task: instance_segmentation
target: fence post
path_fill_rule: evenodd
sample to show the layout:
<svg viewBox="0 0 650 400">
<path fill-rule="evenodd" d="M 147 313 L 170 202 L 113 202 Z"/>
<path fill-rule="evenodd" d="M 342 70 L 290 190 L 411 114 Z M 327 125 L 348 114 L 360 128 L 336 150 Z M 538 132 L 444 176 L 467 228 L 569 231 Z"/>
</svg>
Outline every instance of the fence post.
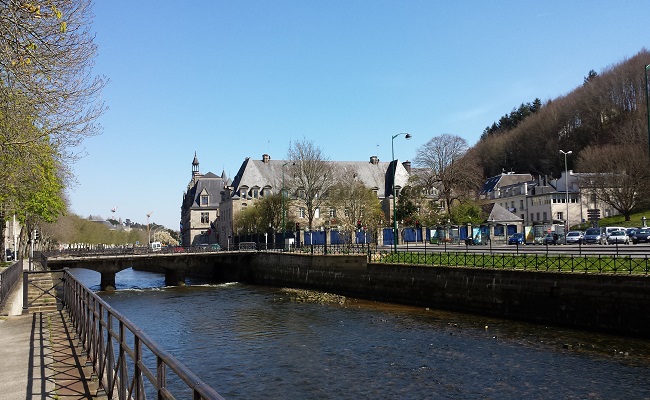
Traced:
<svg viewBox="0 0 650 400">
<path fill-rule="evenodd" d="M 29 275 L 28 271 L 23 271 L 23 299 L 22 314 L 26 314 L 28 311 L 28 297 L 29 279 Z"/>
</svg>

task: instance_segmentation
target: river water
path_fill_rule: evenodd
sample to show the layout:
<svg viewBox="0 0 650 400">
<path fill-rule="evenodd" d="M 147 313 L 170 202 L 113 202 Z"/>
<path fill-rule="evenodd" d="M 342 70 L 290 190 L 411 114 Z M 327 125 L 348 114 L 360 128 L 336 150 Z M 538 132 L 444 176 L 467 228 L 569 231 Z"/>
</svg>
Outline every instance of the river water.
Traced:
<svg viewBox="0 0 650 400">
<path fill-rule="evenodd" d="M 99 294 L 226 399 L 535 399 L 650 399 L 650 341 L 577 331 L 349 298 L 330 298 L 317 293 L 308 299 L 296 299 L 293 292 L 284 289 L 237 284 L 208 284 L 196 281 L 185 287 L 164 288 L 164 275 L 129 270 L 117 274 L 118 292 Z M 99 274 L 86 270 L 74 270 L 75 275 L 89 287 L 99 290 Z"/>
</svg>

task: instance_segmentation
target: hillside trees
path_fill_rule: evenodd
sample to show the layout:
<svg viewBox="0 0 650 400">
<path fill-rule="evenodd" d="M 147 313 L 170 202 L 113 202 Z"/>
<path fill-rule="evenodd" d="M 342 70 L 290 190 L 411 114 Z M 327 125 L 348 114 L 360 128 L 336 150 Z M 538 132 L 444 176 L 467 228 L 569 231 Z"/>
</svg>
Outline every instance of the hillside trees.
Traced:
<svg viewBox="0 0 650 400">
<path fill-rule="evenodd" d="M 501 117 L 498 122 L 494 122 L 491 126 L 486 127 L 481 137 L 482 139 L 492 135 L 508 131 L 514 128 L 525 119 L 532 114 L 534 114 L 542 108 L 542 104 L 540 99 L 536 98 L 533 102 L 523 103 L 517 108 L 513 109 L 510 113 Z"/>
<path fill-rule="evenodd" d="M 647 134 L 645 100 L 644 66 L 650 63 L 650 53 L 644 49 L 633 57 L 606 69 L 599 74 L 589 73 L 588 78 L 578 87 L 567 95 L 546 102 L 540 110 L 529 116 L 515 127 L 497 135 L 484 135 L 469 153 L 479 156 L 481 167 L 485 176 L 497 175 L 503 171 L 529 172 L 538 175 L 559 176 L 564 169 L 564 161 L 559 153 L 559 149 L 570 150 L 577 156 L 584 149 L 590 146 L 601 146 L 634 142 L 647 144 Z M 569 169 L 574 169 L 577 157 L 569 160 Z"/>
</svg>

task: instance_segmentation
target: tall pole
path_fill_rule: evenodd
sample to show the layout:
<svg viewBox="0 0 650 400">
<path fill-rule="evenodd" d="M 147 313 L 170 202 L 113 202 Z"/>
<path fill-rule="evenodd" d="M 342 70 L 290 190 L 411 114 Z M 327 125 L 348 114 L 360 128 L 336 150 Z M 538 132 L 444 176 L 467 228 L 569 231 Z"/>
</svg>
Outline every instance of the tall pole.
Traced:
<svg viewBox="0 0 650 400">
<path fill-rule="evenodd" d="M 148 242 L 147 246 L 150 247 L 151 240 L 150 227 L 149 223 L 149 219 L 153 212 L 154 211 L 150 211 L 150 212 L 146 214 L 147 218 L 147 226 Z"/>
<path fill-rule="evenodd" d="M 647 110 L 648 128 L 648 137 L 649 155 L 650 153 L 650 90 L 648 86 L 648 72 L 650 69 L 650 64 L 645 65 L 645 73 L 646 105 Z"/>
<path fill-rule="evenodd" d="M 410 139 L 411 135 L 408 133 L 400 133 L 392 136 L 391 145 L 392 156 L 393 166 L 392 177 L 393 211 L 393 242 L 394 252 L 397 253 L 398 235 L 396 215 L 396 194 L 395 183 L 396 169 L 397 163 L 395 159 L 394 152 L 394 139 L 401 135 L 405 135 L 405 139 Z"/>
<path fill-rule="evenodd" d="M 286 241 L 286 233 L 285 212 L 285 205 L 284 196 L 285 198 L 284 189 L 285 191 L 284 167 L 290 162 L 287 162 L 282 165 L 282 184 L 281 193 L 282 215 L 282 223 L 283 241 L 282 245 L 284 250 L 284 248 Z"/>
<path fill-rule="evenodd" d="M 568 232 L 570 224 L 569 223 L 569 200 L 568 179 L 568 175 L 567 156 L 573 152 L 571 151 L 565 152 L 562 150 L 559 151 L 564 155 L 565 161 L 565 176 L 566 206 L 566 210 L 565 223 L 566 221 L 565 236 L 567 232 Z"/>
</svg>

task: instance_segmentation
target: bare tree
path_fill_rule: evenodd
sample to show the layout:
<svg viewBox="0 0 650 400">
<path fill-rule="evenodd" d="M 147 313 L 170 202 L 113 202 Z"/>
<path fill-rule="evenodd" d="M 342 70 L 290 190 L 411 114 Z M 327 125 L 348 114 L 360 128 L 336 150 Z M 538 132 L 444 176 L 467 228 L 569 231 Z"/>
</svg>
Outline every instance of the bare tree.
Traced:
<svg viewBox="0 0 650 400">
<path fill-rule="evenodd" d="M 650 173 L 647 166 L 649 161 L 645 146 L 629 145 L 611 145 L 599 147 L 588 147 L 580 153 L 577 163 L 578 169 L 584 172 L 580 179 L 581 188 L 589 189 L 598 199 L 611 206 L 625 217 L 625 221 L 629 221 L 633 210 L 641 204 L 650 194 Z"/>
<path fill-rule="evenodd" d="M 77 145 L 86 137 L 98 133 L 98 127 L 94 122 L 105 109 L 98 96 L 105 83 L 105 79 L 91 75 L 96 49 L 90 29 L 92 21 L 92 0 L 38 0 L 30 2 L 11 0 L 0 0 L 0 97 L 3 101 L 0 110 L 0 118 L 4 119 L 2 145 L 21 146 L 46 137 L 61 156 L 65 148 Z M 27 128 L 31 131 L 27 136 L 23 134 Z"/>
<path fill-rule="evenodd" d="M 465 139 L 455 135 L 445 134 L 434 137 L 417 150 L 414 160 L 415 165 L 426 170 L 424 174 L 419 175 L 425 180 L 426 187 L 436 187 L 445 201 L 446 209 L 450 210 L 454 200 L 461 198 L 479 187 L 482 180 L 477 164 L 471 159 L 463 158 L 468 150 L 468 145 Z"/>
<path fill-rule="evenodd" d="M 315 146 L 313 142 L 303 139 L 302 141 L 294 143 L 289 149 L 287 158 L 292 164 L 290 168 L 290 186 L 295 192 L 299 201 L 303 202 L 306 212 L 306 216 L 308 220 L 308 228 L 311 230 L 313 226 L 313 221 L 317 211 L 325 201 L 325 195 L 334 183 L 334 168 L 330 160 L 323 155 L 321 149 Z"/>
<path fill-rule="evenodd" d="M 352 171 L 345 169 L 340 169 L 335 184 L 331 186 L 327 194 L 327 204 L 335 210 L 337 224 L 342 226 L 344 230 L 351 231 L 355 229 L 358 221 L 373 230 L 378 227 L 375 225 L 379 218 L 379 214 L 383 214 L 379 200 L 376 194 L 361 181 L 357 177 L 356 171 Z"/>
</svg>

